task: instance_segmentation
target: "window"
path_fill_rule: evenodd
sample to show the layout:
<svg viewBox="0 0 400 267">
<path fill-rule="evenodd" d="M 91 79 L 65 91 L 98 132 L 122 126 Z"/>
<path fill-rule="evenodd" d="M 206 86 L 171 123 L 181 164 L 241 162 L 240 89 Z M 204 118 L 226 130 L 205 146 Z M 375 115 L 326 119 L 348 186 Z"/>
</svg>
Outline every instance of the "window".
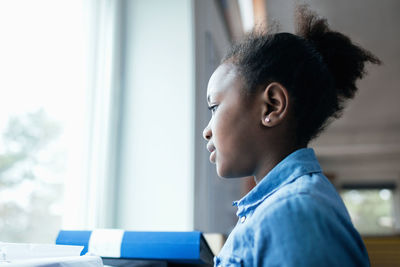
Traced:
<svg viewBox="0 0 400 267">
<path fill-rule="evenodd" d="M 355 226 L 362 235 L 385 235 L 394 233 L 394 203 L 393 199 L 394 193 L 394 186 L 381 187 L 365 187 L 349 186 L 351 187 L 346 187 L 341 191 L 341 195 L 348 210 Z"/>
<path fill-rule="evenodd" d="M 83 4 L 81 0 L 67 1 L 45 0 L 32 1 L 28 0 L 0 1 L 0 30 L 2 37 L 0 48 L 0 91 L 0 223 L 1 241 L 16 242 L 54 242 L 56 236 L 63 223 L 63 215 L 74 213 L 79 206 L 71 202 L 64 202 L 68 190 L 74 189 L 77 199 L 81 194 L 79 185 L 85 182 L 85 163 L 88 114 L 87 101 L 87 60 L 85 54 L 87 42 L 85 35 Z M 84 225 L 77 221 L 75 225 Z"/>
</svg>

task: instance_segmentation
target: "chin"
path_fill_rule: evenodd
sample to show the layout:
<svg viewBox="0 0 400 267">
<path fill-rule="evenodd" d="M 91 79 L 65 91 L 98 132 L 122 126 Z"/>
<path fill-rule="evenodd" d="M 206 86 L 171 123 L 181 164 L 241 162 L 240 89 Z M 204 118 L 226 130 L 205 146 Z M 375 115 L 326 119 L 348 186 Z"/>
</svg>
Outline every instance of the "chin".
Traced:
<svg viewBox="0 0 400 267">
<path fill-rule="evenodd" d="M 238 178 L 248 176 L 250 176 L 242 172 L 237 170 L 232 169 L 234 168 L 229 168 L 228 166 L 216 163 L 216 170 L 219 177 L 224 178 Z"/>
<path fill-rule="evenodd" d="M 231 178 L 231 177 L 223 172 L 221 172 L 217 167 L 217 173 L 219 177 L 224 178 Z"/>
<path fill-rule="evenodd" d="M 227 176 L 228 174 L 225 167 L 224 169 L 223 166 L 223 165 L 217 162 L 215 163 L 216 165 L 216 171 L 218 176 L 222 178 L 229 178 L 229 176 Z"/>
</svg>

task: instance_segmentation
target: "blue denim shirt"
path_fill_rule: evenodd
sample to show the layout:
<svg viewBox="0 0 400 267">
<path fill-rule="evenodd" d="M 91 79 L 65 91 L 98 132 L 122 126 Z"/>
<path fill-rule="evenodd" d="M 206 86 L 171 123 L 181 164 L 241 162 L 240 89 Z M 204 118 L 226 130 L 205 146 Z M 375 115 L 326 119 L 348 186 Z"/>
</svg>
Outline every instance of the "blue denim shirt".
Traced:
<svg viewBox="0 0 400 267">
<path fill-rule="evenodd" d="M 292 153 L 277 165 L 242 199 L 233 203 L 238 207 L 237 214 L 239 219 L 218 256 L 214 258 L 215 266 L 340 266 L 369 266 L 369 260 L 363 241 L 353 225 L 343 202 L 333 186 L 322 173 L 321 168 L 312 149 L 308 148 L 303 148 Z"/>
</svg>

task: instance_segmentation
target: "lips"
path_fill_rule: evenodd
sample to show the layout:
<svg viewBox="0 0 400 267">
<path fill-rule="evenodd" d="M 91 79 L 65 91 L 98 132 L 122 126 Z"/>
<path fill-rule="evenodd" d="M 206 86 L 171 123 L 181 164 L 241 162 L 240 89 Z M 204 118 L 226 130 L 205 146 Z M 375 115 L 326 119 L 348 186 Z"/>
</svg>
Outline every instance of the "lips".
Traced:
<svg viewBox="0 0 400 267">
<path fill-rule="evenodd" d="M 207 146 L 207 150 L 211 153 L 209 159 L 212 163 L 215 163 L 216 155 L 216 153 L 214 145 L 212 143 L 208 143 Z"/>
<path fill-rule="evenodd" d="M 209 159 L 211 163 L 215 163 L 216 157 L 216 151 L 213 151 L 210 155 Z"/>
<path fill-rule="evenodd" d="M 208 143 L 207 145 L 207 149 L 211 154 L 215 149 L 215 148 L 213 144 L 212 143 Z"/>
</svg>

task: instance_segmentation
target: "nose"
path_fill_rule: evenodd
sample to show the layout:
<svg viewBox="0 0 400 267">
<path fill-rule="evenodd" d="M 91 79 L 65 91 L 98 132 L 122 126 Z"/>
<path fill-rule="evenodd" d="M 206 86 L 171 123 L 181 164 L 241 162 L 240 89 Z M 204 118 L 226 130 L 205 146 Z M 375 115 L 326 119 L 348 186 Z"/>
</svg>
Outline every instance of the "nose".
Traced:
<svg viewBox="0 0 400 267">
<path fill-rule="evenodd" d="M 204 139 L 208 141 L 212 136 L 210 125 L 208 124 L 203 131 L 203 135 Z"/>
</svg>

